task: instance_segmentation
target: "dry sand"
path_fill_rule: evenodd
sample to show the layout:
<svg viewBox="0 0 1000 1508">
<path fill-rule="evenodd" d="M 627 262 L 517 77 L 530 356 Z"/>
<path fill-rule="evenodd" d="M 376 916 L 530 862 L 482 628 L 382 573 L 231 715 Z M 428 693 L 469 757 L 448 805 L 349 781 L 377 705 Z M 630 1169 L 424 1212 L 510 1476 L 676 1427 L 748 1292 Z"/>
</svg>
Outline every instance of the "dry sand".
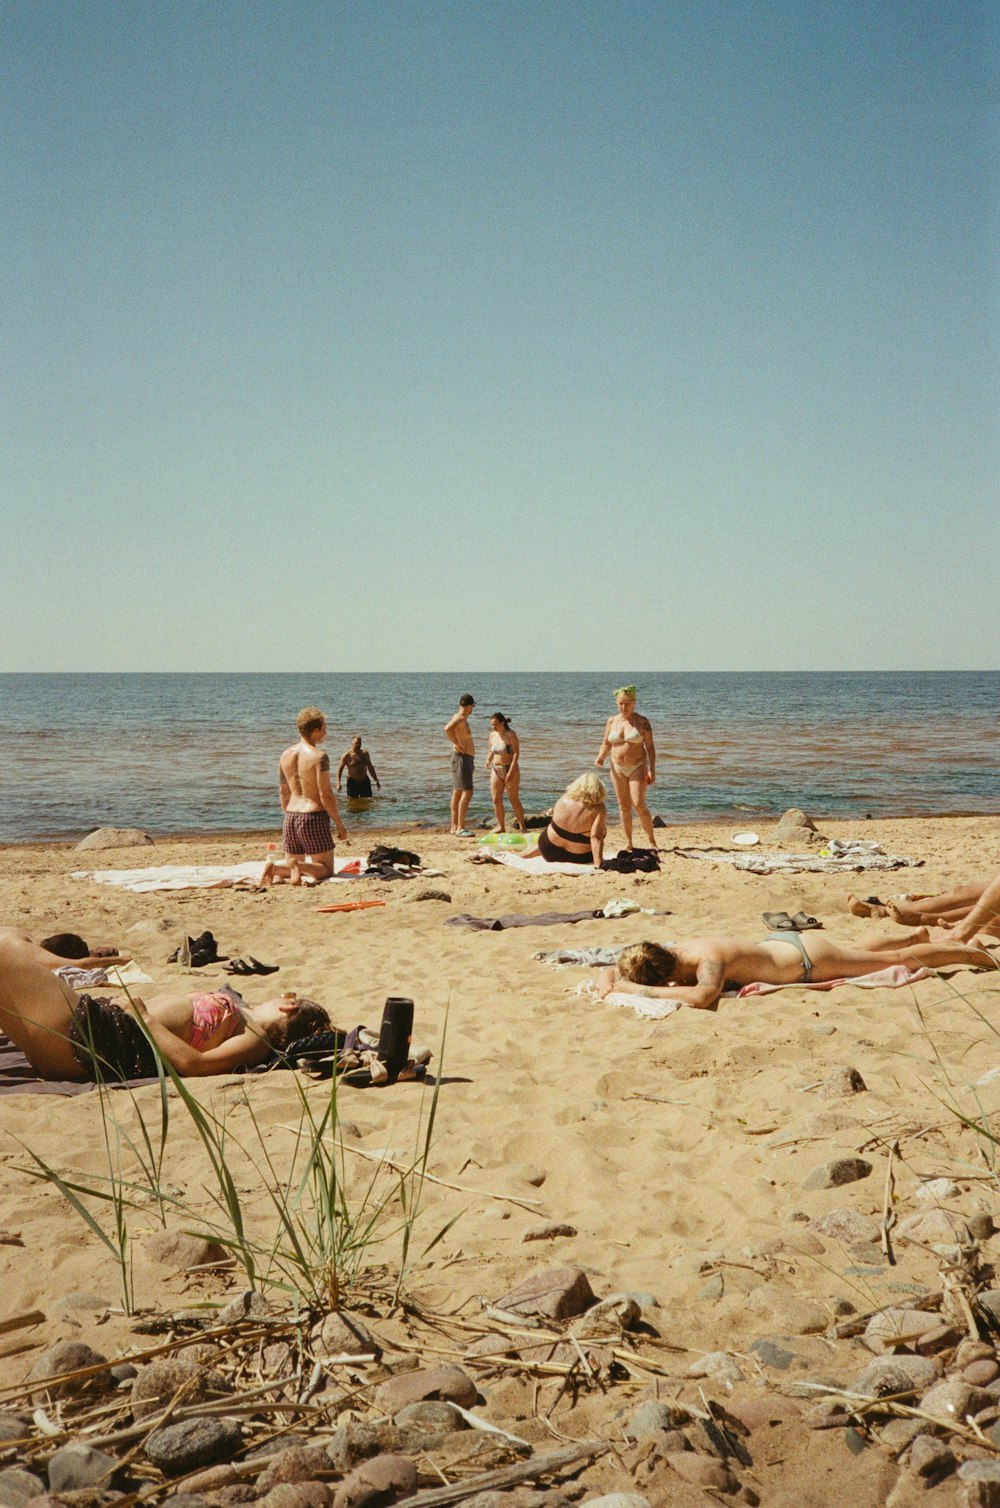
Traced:
<svg viewBox="0 0 1000 1508">
<path fill-rule="evenodd" d="M 438 1049 L 447 1016 L 447 1039 L 430 1170 L 462 1189 L 427 1185 L 421 1231 L 428 1238 L 456 1214 L 459 1221 L 408 1280 L 411 1291 L 433 1307 L 470 1313 L 538 1266 L 582 1265 L 599 1297 L 622 1289 L 656 1295 L 647 1317 L 677 1350 L 662 1353 L 678 1380 L 704 1351 L 732 1353 L 746 1376 L 730 1396 L 743 1400 L 807 1376 L 849 1381 L 871 1358 L 856 1342 L 833 1345 L 814 1332 L 848 1304 L 863 1312 L 940 1282 L 935 1253 L 899 1242 L 894 1267 L 807 1231 L 805 1222 L 840 1207 L 881 1219 L 888 1148 L 894 1142 L 899 1215 L 914 1211 L 917 1181 L 944 1175 L 960 1184 L 949 1209 L 1000 1214 L 989 1145 L 957 1124 L 953 1105 L 973 1118 L 1000 1107 L 1000 1078 L 983 1081 L 1000 1060 L 1000 976 L 962 972 L 895 991 L 786 992 L 653 1022 L 569 994 L 582 973 L 555 971 L 532 959 L 536 951 L 727 931 L 758 938 L 763 910 L 805 911 L 820 918 L 833 938 L 857 943 L 893 928 L 848 914 L 845 893 L 930 892 L 1000 866 L 1000 817 L 823 823 L 830 837 L 866 836 L 925 865 L 887 875 L 759 877 L 667 854 L 659 876 L 528 876 L 468 861 L 475 844 L 425 829 L 365 835 L 416 849 L 441 878 L 261 893 L 193 892 L 139 895 L 69 877 L 85 864 L 222 863 L 256 857 L 257 839 L 157 841 L 155 848 L 89 855 L 59 846 L 7 847 L 0 859 L 0 918 L 37 936 L 67 928 L 128 949 L 162 989 L 193 989 L 213 972 L 188 973 L 164 961 L 181 936 L 211 928 L 225 954 L 250 953 L 282 967 L 272 980 L 236 981 L 252 1001 L 292 987 L 321 1001 L 339 1026 L 378 1025 L 386 995 L 409 994 L 416 1002 L 415 1040 Z M 44 1344 L 72 1335 L 109 1352 L 138 1343 L 122 1313 L 115 1263 L 55 1191 L 24 1176 L 25 1145 L 63 1168 L 100 1170 L 104 1156 L 97 1094 L 0 1097 L 0 1276 L 7 1315 L 39 1308 L 47 1318 L 33 1330 L 0 1337 L 0 1370 L 9 1384 L 23 1376 Z M 793 1422 L 756 1441 L 752 1481 L 767 1503 L 883 1502 L 897 1469 L 871 1448 L 858 1465 L 840 1431 L 812 1432 Z M 412 1150 L 431 1089 L 405 1084 L 386 1090 L 342 1090 L 349 1144 L 368 1150 Z M 199 1094 L 246 1126 L 246 1090 L 277 1158 L 287 1150 L 297 1100 L 288 1074 L 199 1084 Z M 485 915 L 598 906 L 616 895 L 671 914 L 481 934 L 442 925 L 456 911 Z M 137 1303 L 166 1310 L 239 1290 L 239 1276 L 174 1277 L 144 1257 L 141 1239 L 134 1250 Z M 635 1381 L 557 1408 L 552 1420 L 568 1438 L 611 1430 L 653 1387 Z M 202 1158 L 192 1129 L 175 1116 L 165 1177 L 203 1209 Z M 858 1153 L 874 1164 L 873 1176 L 840 1189 L 804 1191 L 803 1180 L 820 1163 Z M 530 1414 L 530 1387 L 516 1379 L 485 1384 L 488 1416 L 510 1420 Z M 837 1100 L 817 1097 L 816 1084 L 840 1066 L 858 1069 L 868 1091 Z M 783 1370 L 748 1349 L 763 1336 L 795 1336 L 796 1359 Z M 727 844 L 731 827 L 668 828 L 663 843 Z M 613 1458 L 586 1474 L 589 1491 L 628 1485 Z M 319 901 L 382 898 L 385 908 L 318 916 Z M 573 1226 L 576 1235 L 525 1244 L 525 1231 L 548 1220 Z M 66 1295 L 82 1291 L 108 1300 L 107 1311 L 67 1308 Z M 698 1398 L 696 1382 L 660 1383 L 660 1396 Z M 706 1502 L 700 1490 L 676 1481 L 669 1502 Z M 411 899 L 429 885 L 449 892 L 450 902 Z M 948 1485 L 922 1494 L 923 1502 L 952 1501 Z M 155 1228 L 153 1213 L 133 1216 L 135 1234 Z"/>
</svg>

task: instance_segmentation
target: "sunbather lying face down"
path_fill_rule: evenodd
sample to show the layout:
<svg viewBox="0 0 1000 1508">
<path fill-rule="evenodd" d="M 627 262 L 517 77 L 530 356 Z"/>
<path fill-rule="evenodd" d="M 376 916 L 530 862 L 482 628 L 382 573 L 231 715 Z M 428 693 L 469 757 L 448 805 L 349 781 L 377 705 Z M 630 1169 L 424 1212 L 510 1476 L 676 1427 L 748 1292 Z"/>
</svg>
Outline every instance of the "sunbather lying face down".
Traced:
<svg viewBox="0 0 1000 1508">
<path fill-rule="evenodd" d="M 602 971 L 601 994 L 616 990 L 675 999 L 696 1008 L 711 1008 L 727 987 L 754 983 L 789 984 L 857 977 L 897 963 L 933 969 L 953 965 L 993 969 L 999 964 L 986 949 L 959 943 L 930 943 L 925 929 L 906 937 L 874 941 L 864 949 L 842 945 L 811 931 L 807 943 L 798 932 L 773 933 L 759 943 L 723 936 L 692 939 L 666 948 L 648 941 L 623 950 L 615 968 Z"/>
<path fill-rule="evenodd" d="M 255 1065 L 302 1036 L 331 1029 L 327 1012 L 310 1001 L 281 998 L 250 1007 L 229 987 L 149 1001 L 123 998 L 120 1003 L 77 993 L 52 973 L 52 956 L 16 929 L 0 929 L 0 1029 L 23 1051 L 41 1077 L 62 1080 L 93 1079 L 95 1054 L 103 1077 L 148 1077 L 156 1074 L 156 1058 L 138 1023 L 140 1019 L 162 1058 L 184 1077 L 230 1073 L 238 1067 Z"/>
</svg>

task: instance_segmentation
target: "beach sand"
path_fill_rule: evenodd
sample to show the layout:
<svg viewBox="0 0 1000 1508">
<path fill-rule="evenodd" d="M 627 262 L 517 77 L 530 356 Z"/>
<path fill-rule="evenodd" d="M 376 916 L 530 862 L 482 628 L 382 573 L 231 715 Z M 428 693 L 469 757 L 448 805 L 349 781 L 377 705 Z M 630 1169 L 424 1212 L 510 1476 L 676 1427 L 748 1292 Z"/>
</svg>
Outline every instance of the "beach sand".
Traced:
<svg viewBox="0 0 1000 1508">
<path fill-rule="evenodd" d="M 234 980 L 252 1002 L 292 988 L 323 1003 L 339 1026 L 378 1025 L 386 995 L 414 997 L 414 1041 L 434 1048 L 433 1069 L 443 1073 L 428 1169 L 451 1186 L 426 1184 L 416 1251 L 451 1219 L 458 1220 L 407 1280 L 422 1305 L 479 1320 L 481 1298 L 494 1299 L 537 1268 L 580 1265 L 598 1297 L 626 1290 L 656 1297 L 643 1314 L 667 1345 L 657 1351 L 664 1377 L 632 1377 L 558 1401 L 550 1423 L 562 1438 L 615 1438 L 637 1403 L 655 1396 L 699 1403 L 699 1390 L 730 1405 L 793 1391 L 806 1378 L 848 1385 L 872 1357 L 859 1341 L 823 1338 L 835 1318 L 941 1288 L 942 1257 L 926 1245 L 894 1242 L 895 1266 L 875 1244 L 859 1252 L 808 1225 L 836 1208 L 882 1220 L 890 1151 L 899 1218 L 929 1207 L 915 1200 L 920 1181 L 945 1176 L 959 1185 L 943 1205 L 964 1217 L 1000 1213 L 991 1145 L 959 1124 L 956 1109 L 974 1120 L 1000 1106 L 1000 976 L 963 971 L 896 990 L 786 991 L 654 1022 L 571 993 L 584 972 L 552 969 L 532 958 L 537 951 L 724 932 L 759 938 L 762 911 L 809 912 L 837 939 L 858 944 L 895 928 L 849 915 L 846 894 L 929 892 L 1000 867 L 1000 818 L 973 817 L 819 824 L 830 837 L 868 837 L 924 865 L 889 874 L 757 876 L 666 853 L 659 875 L 530 876 L 468 861 L 477 845 L 430 829 L 387 830 L 341 847 L 362 854 L 379 839 L 416 850 L 440 877 L 246 893 L 225 890 L 138 894 L 70 877 L 79 868 L 246 861 L 260 852 L 257 838 L 158 840 L 153 848 L 82 854 L 60 845 L 8 847 L 0 856 L 0 918 L 37 936 L 66 929 L 127 949 L 157 982 L 143 993 L 201 988 L 214 971 L 187 971 L 164 961 L 183 935 L 212 929 L 224 954 L 251 953 L 281 968 L 271 979 Z M 63 1169 L 99 1170 L 105 1165 L 99 1096 L 0 1096 L 0 1282 L 7 1316 L 40 1309 L 44 1322 L 0 1338 L 0 1375 L 12 1386 L 54 1340 L 80 1338 L 109 1356 L 144 1344 L 122 1312 L 116 1263 L 56 1192 L 24 1174 L 28 1148 Z M 810 1430 L 801 1418 L 752 1433 L 753 1467 L 736 1471 L 769 1504 L 884 1503 L 899 1472 L 890 1454 L 870 1445 L 854 1454 L 845 1430 Z M 349 1147 L 410 1157 L 429 1107 L 431 1087 L 407 1084 L 339 1093 Z M 298 1103 L 291 1074 L 198 1083 L 197 1094 L 247 1132 L 247 1094 L 275 1158 L 287 1154 Z M 200 1299 L 220 1300 L 247 1286 L 239 1274 L 174 1275 L 143 1251 L 157 1220 L 152 1209 L 133 1213 L 135 1303 L 169 1313 Z M 538 1421 L 556 1397 L 559 1382 L 511 1374 L 480 1379 L 486 1416 L 550 1446 L 560 1443 Z M 619 895 L 669 914 L 482 933 L 442 925 L 456 911 L 482 916 L 597 907 Z M 206 1213 L 201 1145 L 177 1107 L 163 1176 Z M 847 1155 L 868 1159 L 872 1175 L 840 1188 L 802 1188 L 817 1166 Z M 686 1376 L 693 1362 L 716 1350 L 730 1353 L 744 1377 L 734 1385 Z M 729 845 L 731 825 L 663 829 L 662 845 Z M 582 1474 L 589 1493 L 629 1487 L 624 1461 L 611 1454 Z M 635 1477 L 652 1502 L 705 1503 L 702 1489 L 669 1475 L 670 1491 Z M 816 1088 L 840 1067 L 860 1072 L 866 1092 L 824 1099 Z M 376 898 L 386 906 L 352 913 L 317 915 L 321 902 Z M 264 1222 L 266 1201 L 244 1168 L 247 1207 Z M 576 1234 L 526 1242 L 526 1231 L 552 1221 Z M 954 1501 L 955 1481 L 916 1494 L 926 1503 Z M 450 901 L 413 899 L 427 887 L 448 892 Z M 91 1309 L 66 1297 L 83 1292 L 104 1301 Z M 156 1089 L 136 1094 L 155 1118 Z M 122 1095 L 121 1118 L 135 1130 L 135 1112 Z M 372 1164 L 349 1152 L 355 1179 Z M 441 1350 L 461 1355 L 462 1345 L 442 1335 Z"/>
</svg>

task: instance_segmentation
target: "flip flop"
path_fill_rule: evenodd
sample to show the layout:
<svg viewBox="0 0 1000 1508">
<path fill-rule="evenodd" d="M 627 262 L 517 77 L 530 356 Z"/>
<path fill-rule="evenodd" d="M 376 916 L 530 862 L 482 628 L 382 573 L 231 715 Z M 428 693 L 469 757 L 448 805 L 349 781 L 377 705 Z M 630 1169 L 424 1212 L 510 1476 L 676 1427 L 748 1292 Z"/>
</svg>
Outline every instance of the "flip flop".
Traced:
<svg viewBox="0 0 1000 1508">
<path fill-rule="evenodd" d="M 792 931 L 796 930 L 791 917 L 787 912 L 763 913 L 762 919 L 765 925 L 772 931 Z"/>
<path fill-rule="evenodd" d="M 280 966 L 272 966 L 263 964 L 250 955 L 246 955 L 230 961 L 225 971 L 227 974 L 239 976 L 269 975 L 278 971 Z"/>
<path fill-rule="evenodd" d="M 816 918 L 800 911 L 791 920 L 793 929 L 797 931 L 802 931 L 821 928 L 823 924 Z"/>
</svg>

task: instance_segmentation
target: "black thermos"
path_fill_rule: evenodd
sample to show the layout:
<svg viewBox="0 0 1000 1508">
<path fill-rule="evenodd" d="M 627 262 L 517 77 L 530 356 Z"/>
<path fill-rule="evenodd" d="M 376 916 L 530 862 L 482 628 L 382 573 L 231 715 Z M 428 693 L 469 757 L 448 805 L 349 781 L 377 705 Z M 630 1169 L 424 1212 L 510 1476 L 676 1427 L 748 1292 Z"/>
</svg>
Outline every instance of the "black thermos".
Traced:
<svg viewBox="0 0 1000 1508">
<path fill-rule="evenodd" d="M 387 1067 L 390 1082 L 396 1079 L 409 1058 L 414 1009 L 414 1001 L 407 997 L 387 997 L 383 1013 L 377 1049 L 377 1059 Z"/>
</svg>

